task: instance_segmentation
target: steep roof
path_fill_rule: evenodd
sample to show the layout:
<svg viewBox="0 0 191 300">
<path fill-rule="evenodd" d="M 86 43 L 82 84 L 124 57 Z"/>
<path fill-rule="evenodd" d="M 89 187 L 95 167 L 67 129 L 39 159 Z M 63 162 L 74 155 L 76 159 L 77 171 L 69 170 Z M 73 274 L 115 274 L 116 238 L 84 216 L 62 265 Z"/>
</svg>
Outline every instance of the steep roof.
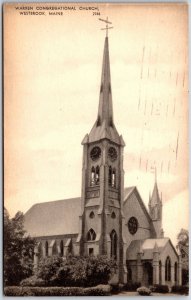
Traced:
<svg viewBox="0 0 191 300">
<path fill-rule="evenodd" d="M 128 200 L 132 194 L 133 193 L 135 193 L 137 195 L 137 199 L 149 222 L 152 227 L 153 232 L 154 231 L 153 224 L 152 225 L 152 220 L 143 201 L 136 186 L 131 186 L 133 187 L 128 187 L 124 189 L 124 202 L 128 201 Z"/>
<path fill-rule="evenodd" d="M 165 247 L 166 247 L 167 243 L 170 243 L 170 244 L 173 248 L 174 249 L 173 245 L 172 245 L 169 238 L 162 238 L 158 239 L 154 239 L 136 240 L 132 241 L 130 245 L 127 250 L 127 259 L 130 260 L 136 260 L 137 258 L 137 253 L 141 251 L 142 252 L 144 253 L 144 259 L 152 259 L 154 250 L 157 249 L 157 251 L 162 252 Z"/>
<path fill-rule="evenodd" d="M 70 199 L 62 200 L 48 202 L 40 203 L 34 205 L 26 212 L 24 225 L 25 229 L 30 235 L 34 237 L 47 236 L 61 235 L 68 234 L 78 234 L 79 230 L 79 216 L 81 212 L 81 198 L 74 198 Z"/>
<path fill-rule="evenodd" d="M 149 199 L 149 203 L 151 206 L 155 206 L 157 204 L 161 204 L 161 200 L 159 194 L 157 182 L 156 180 L 155 182 L 151 198 Z"/>
<path fill-rule="evenodd" d="M 128 187 L 124 189 L 124 201 L 126 201 L 135 189 L 137 187 L 135 186 L 131 186 L 133 187 Z"/>
</svg>

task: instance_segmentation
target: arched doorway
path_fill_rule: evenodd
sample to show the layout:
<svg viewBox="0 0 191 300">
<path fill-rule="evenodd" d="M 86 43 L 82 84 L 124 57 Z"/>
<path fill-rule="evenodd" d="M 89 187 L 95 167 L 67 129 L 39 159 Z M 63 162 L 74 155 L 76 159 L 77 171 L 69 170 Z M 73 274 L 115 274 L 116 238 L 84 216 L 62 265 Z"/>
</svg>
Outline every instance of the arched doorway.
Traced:
<svg viewBox="0 0 191 300">
<path fill-rule="evenodd" d="M 132 271 L 131 267 L 127 266 L 127 282 L 131 282 L 132 280 Z"/>
<path fill-rule="evenodd" d="M 143 265 L 143 277 L 144 285 L 148 286 L 153 284 L 153 267 L 151 262 L 144 262 Z"/>
<path fill-rule="evenodd" d="M 169 255 L 166 259 L 165 264 L 165 281 L 169 281 L 167 282 L 171 281 L 171 261 Z"/>
</svg>

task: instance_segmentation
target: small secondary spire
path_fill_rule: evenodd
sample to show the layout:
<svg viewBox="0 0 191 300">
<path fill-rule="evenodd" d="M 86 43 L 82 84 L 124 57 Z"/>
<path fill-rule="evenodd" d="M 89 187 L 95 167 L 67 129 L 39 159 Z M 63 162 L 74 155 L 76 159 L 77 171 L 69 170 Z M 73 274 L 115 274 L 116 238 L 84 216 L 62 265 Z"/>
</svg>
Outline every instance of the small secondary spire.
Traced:
<svg viewBox="0 0 191 300">
<path fill-rule="evenodd" d="M 108 17 L 107 16 L 106 20 L 99 18 L 99 20 L 105 22 L 106 23 L 106 27 L 105 28 L 101 28 L 101 30 L 106 30 L 106 37 L 108 37 L 108 30 L 113 28 L 114 27 L 109 27 L 108 24 L 112 24 L 112 22 L 108 21 Z"/>
</svg>

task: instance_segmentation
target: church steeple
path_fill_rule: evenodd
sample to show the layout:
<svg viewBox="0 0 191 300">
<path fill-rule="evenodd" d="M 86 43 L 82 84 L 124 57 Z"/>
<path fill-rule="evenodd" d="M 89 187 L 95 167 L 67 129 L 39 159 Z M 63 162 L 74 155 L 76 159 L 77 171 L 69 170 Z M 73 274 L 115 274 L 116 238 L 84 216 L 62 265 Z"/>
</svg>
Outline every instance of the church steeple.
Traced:
<svg viewBox="0 0 191 300">
<path fill-rule="evenodd" d="M 113 111 L 112 99 L 111 82 L 110 67 L 109 50 L 109 46 L 108 35 L 105 38 L 103 58 L 102 67 L 101 84 L 100 86 L 99 103 L 97 119 L 90 133 L 83 142 L 95 142 L 102 139 L 107 139 L 119 145 L 125 146 L 122 136 L 119 136 L 114 124 Z"/>
<path fill-rule="evenodd" d="M 82 182 L 81 206 L 82 210 L 80 218 L 80 232 L 78 238 L 79 248 L 81 255 L 100 254 L 116 259 L 118 266 L 118 274 L 120 282 L 123 282 L 126 275 L 126 259 L 121 250 L 124 243 L 122 235 L 122 227 L 124 226 L 123 211 L 124 189 L 123 151 L 125 145 L 121 135 L 120 137 L 114 125 L 113 116 L 111 82 L 110 70 L 109 49 L 108 36 L 106 34 L 104 48 L 102 67 L 101 82 L 99 94 L 99 104 L 97 118 L 95 123 L 89 135 L 87 134 L 82 142 L 83 146 Z M 106 24 L 106 33 L 109 27 Z M 107 24 L 109 20 L 103 20 Z"/>
<path fill-rule="evenodd" d="M 111 85 L 110 70 L 109 51 L 109 46 L 108 37 L 106 37 L 105 40 L 102 69 L 101 83 L 100 92 L 99 105 L 98 114 L 98 119 L 97 119 L 100 124 L 101 125 L 104 121 L 108 127 L 113 125 L 113 109 L 112 104 Z"/>
</svg>

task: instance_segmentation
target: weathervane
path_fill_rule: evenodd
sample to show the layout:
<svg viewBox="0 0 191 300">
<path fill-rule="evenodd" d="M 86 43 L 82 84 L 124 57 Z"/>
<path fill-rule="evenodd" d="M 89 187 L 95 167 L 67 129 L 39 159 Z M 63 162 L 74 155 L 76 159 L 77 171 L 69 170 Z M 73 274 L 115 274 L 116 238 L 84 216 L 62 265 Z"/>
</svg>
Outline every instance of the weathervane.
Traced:
<svg viewBox="0 0 191 300">
<path fill-rule="evenodd" d="M 100 21 L 102 21 L 106 23 L 106 27 L 105 28 L 101 28 L 101 30 L 106 30 L 106 37 L 108 37 L 108 30 L 113 28 L 114 27 L 109 27 L 108 24 L 112 24 L 113 23 L 108 21 L 108 16 L 106 20 L 99 18 Z"/>
</svg>

